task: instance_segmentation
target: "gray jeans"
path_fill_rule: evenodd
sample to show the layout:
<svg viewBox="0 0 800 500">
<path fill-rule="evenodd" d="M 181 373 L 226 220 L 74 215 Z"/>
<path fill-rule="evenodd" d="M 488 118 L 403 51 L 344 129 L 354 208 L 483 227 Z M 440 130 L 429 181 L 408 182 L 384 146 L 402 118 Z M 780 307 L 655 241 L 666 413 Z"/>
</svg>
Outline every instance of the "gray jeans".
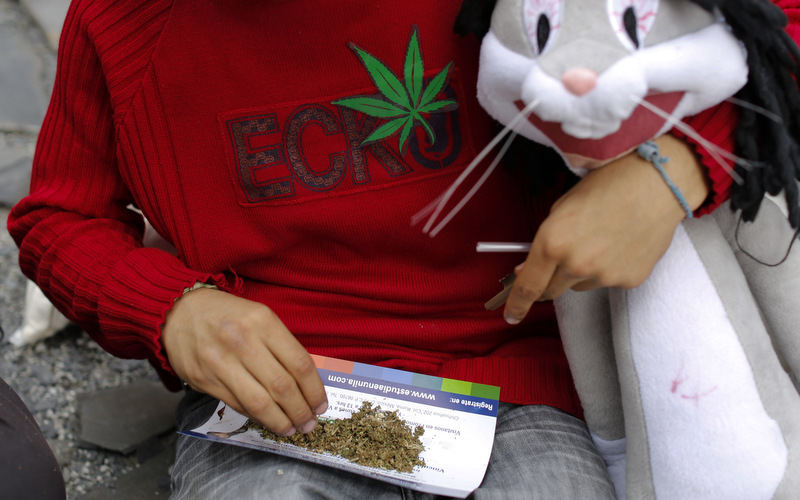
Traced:
<svg viewBox="0 0 800 500">
<path fill-rule="evenodd" d="M 596 451 L 584 422 L 561 411 L 547 406 L 500 404 L 495 439 L 489 466 L 482 484 L 470 498 L 477 499 L 616 499 L 602 459 Z M 436 496 L 409 490 L 368 478 L 331 468 L 260 451 L 220 444 L 181 435 L 178 440 L 176 463 L 172 473 L 172 500 L 276 499 L 285 500 L 311 499 L 404 500 L 432 500 Z M 217 401 L 190 393 L 178 413 L 182 429 L 194 428 L 204 422 L 216 407 Z"/>
</svg>

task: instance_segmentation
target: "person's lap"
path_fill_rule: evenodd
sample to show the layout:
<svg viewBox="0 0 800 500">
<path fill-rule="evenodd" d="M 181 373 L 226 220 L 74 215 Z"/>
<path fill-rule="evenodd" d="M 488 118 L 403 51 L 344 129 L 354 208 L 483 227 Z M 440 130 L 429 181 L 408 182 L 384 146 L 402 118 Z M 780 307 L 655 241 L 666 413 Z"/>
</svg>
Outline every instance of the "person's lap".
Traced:
<svg viewBox="0 0 800 500">
<path fill-rule="evenodd" d="M 587 499 L 616 498 L 601 457 L 597 454 L 586 427 L 582 421 L 556 409 L 544 406 L 521 406 L 501 404 L 490 464 L 482 484 L 470 498 L 477 499 Z M 182 435 L 178 442 L 176 462 L 172 475 L 172 500 L 195 499 L 263 499 L 267 498 L 292 499 L 432 499 L 436 496 L 409 490 L 368 478 L 323 466 L 259 451 L 225 445 Z M 204 422 L 216 407 L 216 401 L 209 398 L 201 399 L 195 393 L 188 396 L 179 414 L 182 429 L 194 428 Z"/>
</svg>

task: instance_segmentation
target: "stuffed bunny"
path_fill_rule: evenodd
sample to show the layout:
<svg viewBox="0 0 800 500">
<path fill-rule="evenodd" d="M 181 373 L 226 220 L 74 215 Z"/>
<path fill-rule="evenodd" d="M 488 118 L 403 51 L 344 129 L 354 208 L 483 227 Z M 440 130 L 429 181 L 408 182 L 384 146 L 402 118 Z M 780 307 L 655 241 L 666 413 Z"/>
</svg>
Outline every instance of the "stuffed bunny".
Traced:
<svg viewBox="0 0 800 500">
<path fill-rule="evenodd" d="M 619 497 L 673 499 L 800 498 L 800 251 L 793 245 L 800 220 L 797 179 L 800 171 L 798 82 L 800 53 L 783 30 L 785 15 L 768 0 L 499 0 L 466 2 L 460 19 L 482 35 L 481 20 L 489 21 L 482 45 L 478 91 L 480 103 L 495 118 L 527 138 L 554 148 L 577 175 L 583 174 L 633 150 L 673 128 L 682 117 L 698 113 L 735 95 L 768 111 L 742 110 L 738 144 L 739 167 L 730 173 L 740 181 L 731 200 L 708 217 L 688 218 L 678 227 L 670 247 L 646 281 L 634 290 L 606 289 L 589 292 L 567 292 L 555 301 L 563 342 L 590 431 L 607 465 Z M 659 151 L 638 150 L 658 168 Z"/>
</svg>

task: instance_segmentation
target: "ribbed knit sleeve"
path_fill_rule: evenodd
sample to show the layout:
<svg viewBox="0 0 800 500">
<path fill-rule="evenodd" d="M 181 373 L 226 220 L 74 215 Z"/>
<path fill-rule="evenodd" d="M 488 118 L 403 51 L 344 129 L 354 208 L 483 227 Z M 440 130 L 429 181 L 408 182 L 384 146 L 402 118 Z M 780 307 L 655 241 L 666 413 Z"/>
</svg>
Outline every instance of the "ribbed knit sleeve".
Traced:
<svg viewBox="0 0 800 500">
<path fill-rule="evenodd" d="M 54 93 L 40 133 L 34 160 L 30 195 L 12 209 L 7 227 L 20 248 L 20 266 L 25 275 L 37 283 L 59 310 L 86 330 L 105 349 L 118 357 L 150 359 L 168 386 L 175 388 L 178 382 L 165 357 L 158 338 L 166 312 L 183 289 L 197 281 L 214 282 L 226 288 L 225 278 L 189 270 L 172 254 L 141 246 L 143 227 L 141 217 L 127 207 L 134 202 L 117 168 L 115 121 L 125 114 L 127 104 L 136 92 L 138 82 L 149 67 L 149 61 L 169 12 L 169 2 L 148 2 L 146 7 L 130 0 L 105 6 L 103 2 L 73 1 L 63 27 Z M 103 50 L 103 40 L 115 41 Z"/>
<path fill-rule="evenodd" d="M 706 172 L 710 185 L 710 193 L 703 205 L 695 211 L 695 215 L 703 215 L 711 212 L 724 202 L 730 197 L 733 184 L 731 173 L 734 167 L 730 162 L 722 158 L 720 154 L 715 152 L 720 150 L 729 153 L 734 152 L 735 132 L 738 121 L 738 113 L 732 104 L 726 102 L 683 120 L 687 125 L 697 132 L 702 141 L 693 135 L 689 135 L 676 128 L 671 131 L 672 134 L 687 141 L 692 147 L 702 165 L 706 168 Z"/>
</svg>

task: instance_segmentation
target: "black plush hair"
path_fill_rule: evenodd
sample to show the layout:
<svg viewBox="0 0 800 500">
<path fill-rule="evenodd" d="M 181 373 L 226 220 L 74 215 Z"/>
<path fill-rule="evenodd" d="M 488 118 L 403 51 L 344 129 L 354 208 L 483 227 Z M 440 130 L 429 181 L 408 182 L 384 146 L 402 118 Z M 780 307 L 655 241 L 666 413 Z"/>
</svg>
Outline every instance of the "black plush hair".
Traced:
<svg viewBox="0 0 800 500">
<path fill-rule="evenodd" d="M 735 35 L 746 47 L 749 72 L 747 85 L 737 94 L 738 98 L 761 107 L 781 118 L 781 122 L 746 108 L 741 109 L 736 139 L 737 154 L 745 159 L 758 161 L 760 165 L 748 170 L 741 167 L 737 168 L 745 183 L 735 187 L 731 201 L 732 207 L 741 209 L 743 220 L 754 220 L 765 192 L 774 195 L 785 189 L 791 225 L 796 228 L 800 225 L 800 210 L 798 206 L 798 188 L 796 180 L 800 180 L 800 92 L 797 85 L 800 80 L 800 50 L 784 30 L 787 20 L 783 12 L 769 0 L 692 0 L 709 11 L 720 10 Z"/>
<path fill-rule="evenodd" d="M 731 201 L 732 208 L 741 209 L 743 220 L 755 219 L 765 192 L 776 196 L 783 189 L 786 195 L 790 221 L 793 227 L 800 227 L 800 200 L 797 183 L 800 179 L 800 91 L 800 50 L 785 30 L 787 20 L 785 14 L 769 0 L 690 0 L 708 11 L 721 13 L 746 50 L 749 69 L 748 83 L 735 97 L 767 110 L 775 116 L 780 117 L 780 121 L 748 108 L 742 108 L 736 135 L 736 154 L 756 165 L 751 167 L 737 166 L 737 171 L 744 180 L 743 184 L 734 186 Z M 464 0 L 454 28 L 457 33 L 464 34 L 471 32 L 482 38 L 488 31 L 495 0 Z"/>
<path fill-rule="evenodd" d="M 458 34 L 463 36 L 467 34 L 472 33 L 481 39 L 489 31 L 492 13 L 496 4 L 496 0 L 464 0 L 455 22 L 454 31 Z"/>
</svg>

